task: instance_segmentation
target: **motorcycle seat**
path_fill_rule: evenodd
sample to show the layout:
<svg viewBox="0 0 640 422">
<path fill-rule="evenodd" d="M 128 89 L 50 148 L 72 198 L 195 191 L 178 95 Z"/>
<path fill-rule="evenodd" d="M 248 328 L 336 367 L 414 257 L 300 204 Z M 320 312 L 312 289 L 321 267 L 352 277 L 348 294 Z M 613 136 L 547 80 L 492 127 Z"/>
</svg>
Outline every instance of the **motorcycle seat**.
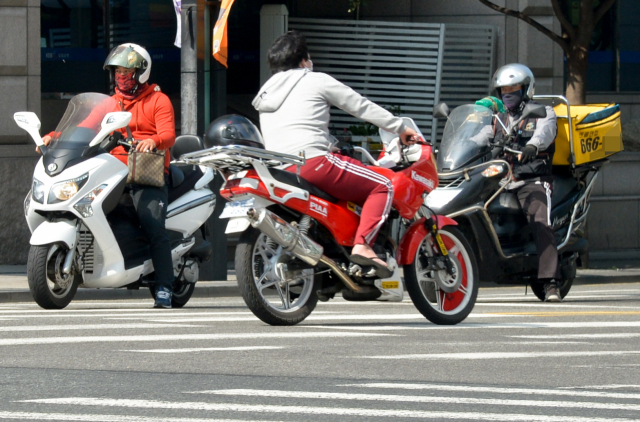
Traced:
<svg viewBox="0 0 640 422">
<path fill-rule="evenodd" d="M 332 203 L 337 203 L 338 199 L 319 189 L 303 178 L 295 174 L 295 173 L 279 169 L 271 168 L 270 172 L 275 179 L 279 182 L 294 186 L 307 191 L 312 195 Z"/>
<path fill-rule="evenodd" d="M 170 204 L 174 201 L 192 189 L 200 178 L 204 175 L 199 166 L 194 166 L 186 164 L 179 165 L 171 164 L 170 167 L 170 180 L 168 198 Z"/>
</svg>

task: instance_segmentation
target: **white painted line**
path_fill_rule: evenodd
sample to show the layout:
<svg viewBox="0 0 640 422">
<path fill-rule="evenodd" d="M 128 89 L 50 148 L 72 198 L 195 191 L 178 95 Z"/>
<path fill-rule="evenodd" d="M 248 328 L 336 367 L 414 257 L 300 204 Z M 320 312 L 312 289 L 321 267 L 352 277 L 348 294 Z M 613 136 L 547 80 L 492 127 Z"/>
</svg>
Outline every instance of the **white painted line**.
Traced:
<svg viewBox="0 0 640 422">
<path fill-rule="evenodd" d="M 640 410 L 640 405 L 613 403 L 535 400 L 490 399 L 463 397 L 435 396 L 418 396 L 382 395 L 343 393 L 309 392 L 273 390 L 238 389 L 230 389 L 228 390 L 211 390 L 192 392 L 194 394 L 202 394 L 251 397 L 287 398 L 321 399 L 326 400 L 344 400 L 367 401 L 424 403 L 471 404 L 497 406 L 514 406 L 537 407 L 566 408 L 591 409 L 622 410 L 632 411 Z"/>
<path fill-rule="evenodd" d="M 372 331 L 396 329 L 397 330 L 403 329 L 428 330 L 450 330 L 473 329 L 483 328 L 484 329 L 526 329 L 537 328 L 541 329 L 548 328 L 558 329 L 589 328 L 619 328 L 640 327 L 640 321 L 599 322 L 548 322 L 496 323 L 475 323 L 463 322 L 457 325 L 451 326 L 442 326 L 434 325 L 427 321 L 423 325 L 403 326 L 402 325 L 392 326 L 371 325 L 367 326 L 355 326 L 347 325 L 341 326 L 335 325 L 331 326 L 323 325 L 298 325 L 297 328 L 316 328 L 342 330 L 365 331 Z"/>
<path fill-rule="evenodd" d="M 536 302 L 528 303 L 519 302 L 515 303 L 485 303 L 477 301 L 475 306 L 502 307 L 509 308 L 530 307 L 534 307 L 542 310 L 546 310 L 560 308 L 569 308 L 567 309 L 576 308 L 603 309 L 630 310 L 639 310 L 640 306 L 623 306 L 613 305 L 609 306 L 603 305 L 596 305 L 572 303 L 568 302 L 551 304 L 542 302 L 538 300 Z"/>
<path fill-rule="evenodd" d="M 319 315 L 314 313 L 305 319 L 305 321 L 347 321 L 392 320 L 418 320 L 427 321 L 424 316 L 416 312 L 415 314 L 357 314 Z M 159 322 L 226 322 L 250 320 L 257 321 L 256 317 L 247 318 L 247 319 L 242 318 L 210 317 L 196 317 L 198 318 L 183 317 L 167 319 L 163 318 L 153 318 L 145 317 L 144 319 L 148 321 Z"/>
<path fill-rule="evenodd" d="M 92 414 L 75 414 L 53 413 L 14 412 L 0 411 L 0 419 L 9 419 L 46 421 L 50 420 L 55 421 L 78 421 L 101 422 L 244 422 L 236 419 L 214 419 L 208 418 L 204 419 L 198 418 L 182 418 L 160 417 L 134 416 L 114 415 Z"/>
<path fill-rule="evenodd" d="M 265 350 L 283 349 L 283 346 L 248 346 L 244 347 L 229 347 L 207 348 L 194 348 L 172 349 L 159 349 L 137 350 L 121 350 L 121 352 L 151 353 L 173 354 L 176 353 L 190 353 L 206 351 L 242 351 Z"/>
<path fill-rule="evenodd" d="M 539 339 L 593 339 L 616 338 L 631 338 L 640 337 L 640 333 L 598 333 L 594 334 L 575 334 L 553 335 L 513 335 L 507 337 L 516 338 Z"/>
<path fill-rule="evenodd" d="M 580 299 L 609 299 L 625 297 L 632 297 L 638 295 L 622 295 L 618 294 L 614 295 L 609 294 L 589 295 L 576 295 L 572 294 L 567 296 L 567 300 Z M 523 300 L 541 302 L 538 298 L 534 296 L 530 298 L 529 295 L 525 295 L 523 294 L 521 299 L 510 297 L 495 297 L 488 299 L 485 297 L 479 298 L 477 299 L 485 301 L 487 300 L 506 301 Z"/>
<path fill-rule="evenodd" d="M 601 390 L 618 389 L 622 389 L 622 388 L 626 389 L 631 388 L 636 389 L 640 389 L 640 385 L 626 385 L 612 384 L 610 385 L 596 385 L 590 386 L 568 387 L 559 387 L 562 389 L 590 389 Z"/>
<path fill-rule="evenodd" d="M 131 324 L 100 324 L 78 325 L 60 325 L 26 326 L 10 326 L 0 327 L 0 332 L 18 332 L 41 331 L 59 331 L 82 330 L 116 330 L 139 329 L 170 328 L 168 327 L 198 327 L 198 325 L 180 324 L 162 324 L 140 323 L 133 323 Z"/>
<path fill-rule="evenodd" d="M 563 357 L 567 357 L 610 356 L 639 355 L 640 351 L 571 351 L 569 352 L 511 352 L 459 353 L 423 354 L 394 355 L 372 356 L 364 356 L 361 358 L 393 360 L 409 359 L 422 360 L 480 360 L 505 359 L 537 358 L 548 357 L 558 358 Z"/>
<path fill-rule="evenodd" d="M 0 346 L 27 345 L 55 344 L 97 343 L 110 342 L 114 343 L 131 342 L 149 342 L 172 341 L 199 340 L 218 340 L 241 339 L 268 339 L 287 338 L 291 339 L 308 338 L 342 338 L 357 337 L 380 336 L 393 336 L 393 334 L 365 333 L 331 332 L 327 333 L 309 332 L 285 332 L 281 333 L 254 333 L 232 334 L 197 334 L 159 335 L 103 336 L 51 337 L 12 339 L 0 339 Z"/>
<path fill-rule="evenodd" d="M 508 388 L 502 388 L 479 386 L 467 386 L 436 384 L 404 383 L 367 383 L 363 384 L 350 384 L 338 385 L 341 387 L 354 387 L 363 388 L 386 389 L 396 391 L 400 389 L 409 390 L 432 390 L 441 391 L 464 392 L 494 393 L 501 394 L 536 395 L 550 396 L 557 397 L 562 396 L 604 398 L 629 399 L 640 400 L 640 394 L 611 393 L 596 391 L 569 391 L 562 389 L 554 389 Z"/>
<path fill-rule="evenodd" d="M 48 399 L 26 400 L 22 402 L 68 405 L 153 409 L 170 409 L 243 412 L 262 413 L 321 415 L 371 417 L 430 419 L 437 419 L 441 420 L 450 419 L 481 421 L 498 421 L 511 422 L 515 421 L 530 422 L 629 422 L 630 419 L 622 418 L 602 418 L 567 416 L 515 414 L 497 413 L 424 411 L 353 408 L 337 408 L 302 406 L 258 405 L 242 404 L 194 402 L 173 402 L 146 400 L 87 398 L 86 398 L 56 398 Z"/>
</svg>

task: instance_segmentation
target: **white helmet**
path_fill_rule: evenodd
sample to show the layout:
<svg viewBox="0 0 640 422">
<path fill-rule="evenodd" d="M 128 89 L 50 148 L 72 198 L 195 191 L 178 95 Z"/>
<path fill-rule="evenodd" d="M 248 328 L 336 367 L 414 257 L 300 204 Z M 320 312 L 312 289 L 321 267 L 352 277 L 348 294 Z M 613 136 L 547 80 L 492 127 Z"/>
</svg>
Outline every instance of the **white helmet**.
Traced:
<svg viewBox="0 0 640 422">
<path fill-rule="evenodd" d="M 125 43 L 114 48 L 106 58 L 103 68 L 110 71 L 110 75 L 113 82 L 113 74 L 115 67 L 120 66 L 127 68 L 135 68 L 134 79 L 139 83 L 144 83 L 148 81 L 151 69 L 152 60 L 146 49 L 136 44 L 130 43 Z"/>
<path fill-rule="evenodd" d="M 502 98 L 501 90 L 500 88 L 507 86 L 522 85 L 523 89 L 523 100 L 527 101 L 533 98 L 535 90 L 535 79 L 532 72 L 528 67 L 521 64 L 513 63 L 515 64 L 508 64 L 499 68 L 494 74 L 492 80 L 492 89 L 496 90 L 498 97 Z"/>
</svg>

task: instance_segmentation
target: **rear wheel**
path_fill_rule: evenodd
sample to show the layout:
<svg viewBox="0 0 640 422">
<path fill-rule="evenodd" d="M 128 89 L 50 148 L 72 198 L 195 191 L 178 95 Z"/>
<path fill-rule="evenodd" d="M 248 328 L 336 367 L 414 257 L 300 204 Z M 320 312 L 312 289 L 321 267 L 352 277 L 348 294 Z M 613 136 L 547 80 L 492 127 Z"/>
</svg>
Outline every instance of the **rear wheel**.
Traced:
<svg viewBox="0 0 640 422">
<path fill-rule="evenodd" d="M 63 267 L 68 248 L 55 244 L 51 245 L 31 246 L 29 252 L 27 268 L 27 275 L 30 292 L 36 303 L 44 309 L 62 309 L 66 307 L 74 297 L 81 280 L 81 275 L 77 274 L 64 274 Z"/>
<path fill-rule="evenodd" d="M 562 299 L 567 295 L 572 286 L 574 279 L 572 278 L 570 279 L 562 280 L 558 281 L 558 290 L 560 295 Z M 545 299 L 545 294 L 544 287 L 543 283 L 531 283 L 530 285 L 531 289 L 537 298 L 544 302 Z"/>
<path fill-rule="evenodd" d="M 479 282 L 478 268 L 474 254 L 470 244 L 459 230 L 453 227 L 447 226 L 439 231 L 448 252 L 455 271 L 450 275 L 444 270 L 430 270 L 428 265 L 429 257 L 434 257 L 437 246 L 431 234 L 426 235 L 418 249 L 413 263 L 404 266 L 404 272 L 407 291 L 417 309 L 431 322 L 442 325 L 451 325 L 459 323 L 465 319 L 474 307 L 478 292 Z"/>
<path fill-rule="evenodd" d="M 250 228 L 242 234 L 236 249 L 235 264 L 238 286 L 245 302 L 251 311 L 262 321 L 271 325 L 294 325 L 304 320 L 313 310 L 317 304 L 316 279 L 320 281 L 320 276 L 314 276 L 314 268 L 296 269 L 292 267 L 300 262 L 288 254 L 281 246 L 257 229 Z"/>
</svg>

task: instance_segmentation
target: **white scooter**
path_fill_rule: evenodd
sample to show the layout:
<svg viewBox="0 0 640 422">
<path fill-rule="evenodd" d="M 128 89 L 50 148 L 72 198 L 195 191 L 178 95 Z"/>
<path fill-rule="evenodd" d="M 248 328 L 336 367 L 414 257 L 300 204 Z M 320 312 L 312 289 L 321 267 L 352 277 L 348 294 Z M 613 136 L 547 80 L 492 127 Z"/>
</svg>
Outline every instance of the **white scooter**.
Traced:
<svg viewBox="0 0 640 422">
<path fill-rule="evenodd" d="M 33 112 L 19 112 L 14 115 L 15 122 L 29 133 L 43 154 L 35 168 L 32 187 L 24 202 L 24 213 L 31 232 L 28 272 L 29 287 L 35 301 L 44 309 L 63 309 L 73 299 L 79 286 L 88 288 L 153 287 L 153 268 L 146 239 L 139 226 L 131 198 L 126 185 L 128 167 L 108 152 L 116 146 L 117 138 L 109 133 L 127 125 L 131 119 L 131 112 L 112 112 L 118 109 L 115 100 L 105 94 L 87 93 L 78 95 L 71 100 L 50 144 L 45 146 L 39 133 L 40 121 Z M 172 163 L 166 224 L 171 241 L 174 274 L 176 278 L 172 306 L 182 308 L 190 298 L 199 275 L 199 264 L 209 258 L 212 248 L 205 235 L 204 224 L 215 208 L 215 194 L 207 187 L 215 175 L 211 169 L 188 165 L 176 166 Z M 172 151 L 174 156 L 203 149 L 202 140 L 197 136 L 184 135 L 177 138 Z M 199 228 L 203 236 L 196 235 Z M 153 297 L 156 289 L 150 288 Z"/>
</svg>

